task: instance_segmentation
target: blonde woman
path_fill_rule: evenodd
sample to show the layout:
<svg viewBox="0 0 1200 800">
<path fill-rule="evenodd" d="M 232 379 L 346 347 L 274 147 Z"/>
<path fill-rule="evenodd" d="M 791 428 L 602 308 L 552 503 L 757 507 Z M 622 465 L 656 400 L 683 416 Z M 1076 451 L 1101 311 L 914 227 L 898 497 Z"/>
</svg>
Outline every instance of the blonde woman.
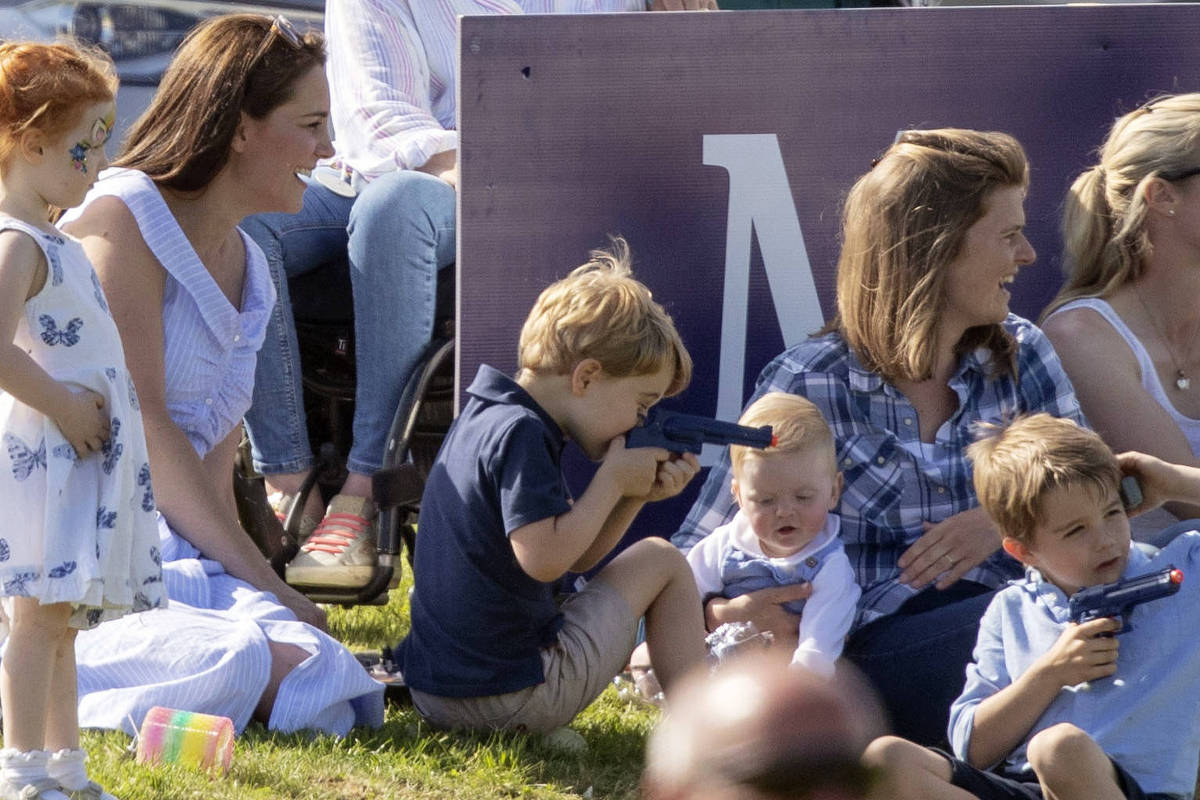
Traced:
<svg viewBox="0 0 1200 800">
<path fill-rule="evenodd" d="M 1008 285 L 1036 256 L 1023 233 L 1028 166 L 1021 145 L 1004 133 L 946 129 L 904 132 L 849 192 L 842 217 L 843 246 L 838 266 L 837 315 L 823 332 L 785 351 L 762 370 L 754 397 L 777 390 L 803 395 L 816 404 L 832 427 L 845 486 L 837 511 L 842 521 L 842 538 L 862 590 L 858 614 L 844 651 L 879 687 L 900 736 L 925 743 L 944 741 L 949 705 L 961 689 L 980 618 L 994 589 L 1016 573 L 1016 564 L 999 553 L 1000 535 L 977 504 L 964 451 L 976 422 L 1037 410 L 1081 420 L 1074 393 L 1048 341 L 1032 323 L 1010 314 Z M 791 586 L 708 603 L 709 625 L 745 618 L 772 630 L 794 630 L 797 621 L 779 605 L 803 595 Z M 734 514 L 728 457 L 713 469 L 675 543 L 688 547 Z"/>
<path fill-rule="evenodd" d="M 1117 119 L 1100 150 L 1098 162 L 1078 176 L 1067 195 L 1063 224 L 1067 281 L 1044 315 L 1044 327 L 1074 384 L 1088 420 L 1115 451 L 1138 450 L 1181 465 L 1200 466 L 1200 92 L 1162 97 Z M 1134 538 L 1148 538 L 1179 518 L 1200 517 L 1199 505 L 1176 503 L 1132 519 Z"/>
</svg>

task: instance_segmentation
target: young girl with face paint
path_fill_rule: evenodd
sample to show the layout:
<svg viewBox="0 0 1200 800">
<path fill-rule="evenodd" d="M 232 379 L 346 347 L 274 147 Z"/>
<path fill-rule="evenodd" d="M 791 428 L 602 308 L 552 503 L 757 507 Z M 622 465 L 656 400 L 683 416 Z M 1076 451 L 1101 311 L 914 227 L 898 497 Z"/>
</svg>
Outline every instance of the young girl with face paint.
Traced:
<svg viewBox="0 0 1200 800">
<path fill-rule="evenodd" d="M 0 800 L 116 800 L 88 778 L 79 744 L 74 633 L 108 619 L 164 605 L 156 516 L 141 417 L 116 326 L 94 271 L 79 242 L 52 227 L 55 210 L 78 205 L 107 163 L 104 146 L 113 129 L 117 78 L 108 57 L 67 44 L 8 43 L 0 46 L 0 439 L 0 505 L 6 512 L 0 531 L 0 593 L 11 630 L 0 667 L 4 746 L 0 753 Z"/>
</svg>

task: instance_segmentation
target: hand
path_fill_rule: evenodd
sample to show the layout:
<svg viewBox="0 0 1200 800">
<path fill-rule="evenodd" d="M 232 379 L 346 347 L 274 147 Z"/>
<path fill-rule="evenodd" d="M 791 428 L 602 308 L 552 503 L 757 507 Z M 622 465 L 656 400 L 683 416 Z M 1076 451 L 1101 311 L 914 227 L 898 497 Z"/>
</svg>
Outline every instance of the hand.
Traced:
<svg viewBox="0 0 1200 800">
<path fill-rule="evenodd" d="M 1059 688 L 1109 676 L 1115 673 L 1119 644 L 1117 637 L 1111 634 L 1120 628 L 1120 622 L 1112 618 L 1100 618 L 1080 624 L 1069 623 L 1053 646 L 1036 663 L 1034 668 L 1042 672 Z"/>
<path fill-rule="evenodd" d="M 1156 508 L 1165 502 L 1174 501 L 1196 503 L 1200 496 L 1200 469 L 1170 463 L 1153 456 L 1138 452 L 1126 452 L 1117 455 L 1119 465 L 1123 472 L 1134 476 L 1138 479 L 1144 500 L 1137 506 L 1127 510 L 1131 517 Z"/>
<path fill-rule="evenodd" d="M 654 483 L 645 497 L 646 502 L 651 502 L 673 497 L 683 490 L 688 483 L 698 472 L 700 468 L 698 460 L 693 453 L 685 453 L 680 456 L 673 455 L 665 461 L 659 462 Z"/>
<path fill-rule="evenodd" d="M 660 465 L 671 459 L 671 454 L 663 448 L 651 447 L 625 448 L 625 436 L 619 435 L 611 441 L 602 462 L 598 476 L 602 474 L 615 483 L 623 497 L 647 498 L 656 485 L 659 477 Z"/>
<path fill-rule="evenodd" d="M 654 11 L 699 11 L 718 10 L 717 0 L 653 0 L 649 10 Z"/>
<path fill-rule="evenodd" d="M 54 420 L 60 430 L 79 458 L 83 458 L 90 452 L 98 451 L 110 435 L 110 421 L 104 410 L 105 400 L 103 396 L 91 390 L 85 389 L 77 392 L 68 390 L 69 396 L 65 402 L 60 416 Z"/>
<path fill-rule="evenodd" d="M 711 630 L 726 622 L 743 621 L 753 622 L 760 631 L 770 631 L 774 634 L 776 643 L 788 642 L 798 637 L 800 615 L 794 614 L 784 608 L 783 604 L 797 600 L 807 599 L 812 593 L 811 583 L 801 583 L 766 588 L 730 599 L 718 597 L 711 598 L 705 605 L 706 627 Z"/>
<path fill-rule="evenodd" d="M 279 602 L 293 612 L 299 621 L 309 624 L 322 631 L 327 631 L 327 624 L 326 613 L 306 597 L 281 580 L 280 586 L 275 588 L 274 593 Z"/>
<path fill-rule="evenodd" d="M 983 510 L 979 507 L 954 515 L 938 523 L 923 522 L 925 533 L 902 554 L 898 562 L 901 569 L 900 582 L 916 588 L 923 588 L 936 581 L 936 589 L 944 590 L 960 579 L 965 573 L 979 564 L 999 548 L 1001 539 L 999 532 Z"/>
</svg>

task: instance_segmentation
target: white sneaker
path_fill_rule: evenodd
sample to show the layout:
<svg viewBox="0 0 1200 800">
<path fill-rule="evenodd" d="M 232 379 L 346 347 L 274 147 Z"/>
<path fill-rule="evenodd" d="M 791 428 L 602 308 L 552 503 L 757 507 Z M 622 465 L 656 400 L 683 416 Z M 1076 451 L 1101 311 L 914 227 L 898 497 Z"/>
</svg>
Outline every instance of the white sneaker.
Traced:
<svg viewBox="0 0 1200 800">
<path fill-rule="evenodd" d="M 361 587 L 368 583 L 373 575 L 377 562 L 377 512 L 371 499 L 337 494 L 330 503 L 326 515 L 301 547 L 301 551 L 286 568 L 286 582 L 295 586 L 312 586 Z"/>
<path fill-rule="evenodd" d="M 281 525 L 285 525 L 289 513 L 298 496 L 280 491 L 272 493 L 267 496 L 267 502 Z M 322 520 L 302 513 L 297 534 L 297 541 L 304 543 Z"/>
</svg>

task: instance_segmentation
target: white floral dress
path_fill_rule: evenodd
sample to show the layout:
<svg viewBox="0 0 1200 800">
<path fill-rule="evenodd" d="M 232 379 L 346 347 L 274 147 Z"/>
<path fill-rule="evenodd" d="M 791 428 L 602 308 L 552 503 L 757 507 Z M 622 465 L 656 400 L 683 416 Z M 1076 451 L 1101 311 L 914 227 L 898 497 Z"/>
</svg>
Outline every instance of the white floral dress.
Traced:
<svg viewBox="0 0 1200 800">
<path fill-rule="evenodd" d="M 102 394 L 112 430 L 101 451 L 79 457 L 50 418 L 0 391 L 0 509 L 0 595 L 34 597 L 44 604 L 66 602 L 76 607 L 69 624 L 75 628 L 91 628 L 105 620 L 165 605 L 157 522 L 146 447 L 136 393 L 125 363 L 119 334 L 94 271 L 80 244 L 64 234 L 45 231 L 12 218 L 0 216 L 0 230 L 20 230 L 34 239 L 44 253 L 48 269 L 44 287 L 26 303 L 13 340 L 55 380 Z"/>
</svg>

